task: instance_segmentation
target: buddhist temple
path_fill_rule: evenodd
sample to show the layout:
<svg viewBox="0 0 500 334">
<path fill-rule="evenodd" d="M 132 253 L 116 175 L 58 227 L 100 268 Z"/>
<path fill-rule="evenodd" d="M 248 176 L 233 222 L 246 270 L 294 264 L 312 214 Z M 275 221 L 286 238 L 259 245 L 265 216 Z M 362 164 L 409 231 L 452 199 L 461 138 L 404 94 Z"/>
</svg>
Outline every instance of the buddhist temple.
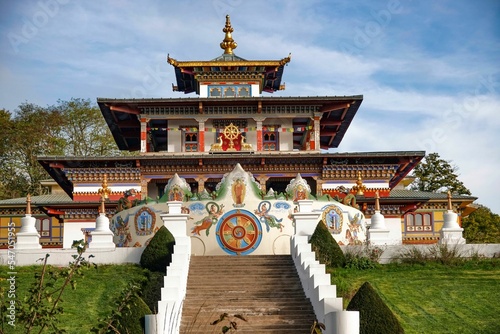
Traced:
<svg viewBox="0 0 500 334">
<path fill-rule="evenodd" d="M 272 96 L 274 92 L 286 89 L 283 79 L 286 66 L 294 66 L 291 53 L 275 60 L 248 60 L 236 55 L 237 45 L 231 20 L 227 15 L 220 46 L 222 54 L 210 60 L 178 60 L 172 52 L 166 58 L 176 75 L 172 88 L 180 97 L 140 99 L 97 98 L 97 103 L 119 149 L 135 154 L 117 157 L 39 157 L 39 161 L 54 181 L 51 195 L 31 197 L 31 204 L 42 246 L 69 248 L 73 240 L 86 238 L 95 226 L 95 217 L 105 191 L 105 213 L 110 219 L 116 245 L 120 247 L 145 246 L 161 224 L 160 214 L 168 210 L 166 203 L 172 201 L 182 202 L 182 212 L 189 215 L 187 228 L 193 240 L 193 253 L 198 254 L 234 255 L 286 253 L 289 243 L 286 239 L 293 231 L 293 214 L 301 200 L 312 200 L 312 210 L 320 213 L 318 220 L 326 224 L 338 242 L 344 245 L 367 242 L 371 216 L 379 211 L 385 218 L 386 235 L 382 241 L 387 244 L 434 243 L 438 241 L 448 203 L 447 194 L 412 191 L 407 189 L 409 172 L 426 156 L 424 151 L 367 152 L 336 152 L 357 112 L 362 110 L 363 95 L 343 96 Z M 6 225 L 13 220 L 18 226 L 25 209 L 26 199 L 0 200 L 1 219 L 0 244 L 6 245 Z M 467 215 L 475 197 L 454 195 L 450 200 L 453 209 L 461 216 Z"/>
</svg>

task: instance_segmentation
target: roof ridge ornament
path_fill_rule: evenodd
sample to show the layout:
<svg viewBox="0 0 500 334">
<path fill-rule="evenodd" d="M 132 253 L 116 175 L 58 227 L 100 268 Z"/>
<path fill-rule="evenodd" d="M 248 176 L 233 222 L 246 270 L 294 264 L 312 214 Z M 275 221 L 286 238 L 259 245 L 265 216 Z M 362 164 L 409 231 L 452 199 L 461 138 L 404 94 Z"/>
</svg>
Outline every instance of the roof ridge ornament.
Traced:
<svg viewBox="0 0 500 334">
<path fill-rule="evenodd" d="M 225 37 L 223 41 L 223 42 L 220 43 L 220 47 L 224 50 L 224 54 L 233 54 L 233 49 L 237 48 L 237 44 L 233 39 L 231 34 L 234 30 L 231 25 L 230 19 L 230 15 L 226 15 L 226 20 L 225 27 L 221 30 L 225 33 Z"/>
</svg>

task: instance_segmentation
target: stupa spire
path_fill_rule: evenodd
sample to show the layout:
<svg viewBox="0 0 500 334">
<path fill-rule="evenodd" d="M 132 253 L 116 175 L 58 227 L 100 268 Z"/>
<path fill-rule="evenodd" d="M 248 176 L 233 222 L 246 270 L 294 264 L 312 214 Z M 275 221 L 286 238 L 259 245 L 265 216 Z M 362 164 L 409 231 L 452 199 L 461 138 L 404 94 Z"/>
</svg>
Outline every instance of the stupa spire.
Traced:
<svg viewBox="0 0 500 334">
<path fill-rule="evenodd" d="M 225 27 L 221 30 L 225 33 L 225 37 L 224 40 L 220 43 L 220 47 L 224 50 L 224 54 L 233 54 L 233 49 L 237 48 L 237 44 L 233 39 L 231 34 L 234 30 L 231 25 L 230 19 L 230 15 L 226 15 L 226 20 Z"/>
</svg>

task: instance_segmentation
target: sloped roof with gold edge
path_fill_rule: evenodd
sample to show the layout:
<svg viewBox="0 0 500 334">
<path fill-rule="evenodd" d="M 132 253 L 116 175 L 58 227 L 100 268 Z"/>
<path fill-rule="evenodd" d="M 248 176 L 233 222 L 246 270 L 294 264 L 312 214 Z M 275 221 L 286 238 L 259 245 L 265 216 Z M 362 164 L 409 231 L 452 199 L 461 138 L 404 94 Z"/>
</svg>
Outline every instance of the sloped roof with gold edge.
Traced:
<svg viewBox="0 0 500 334">
<path fill-rule="evenodd" d="M 199 82 L 209 79 L 218 81 L 225 80 L 244 80 L 259 81 L 260 85 L 260 93 L 263 91 L 271 93 L 285 88 L 281 84 L 284 67 L 291 60 L 291 56 L 278 60 L 247 60 L 235 55 L 233 51 L 237 46 L 237 44 L 232 37 L 233 28 L 232 28 L 229 15 L 226 15 L 226 24 L 223 30 L 225 37 L 219 46 L 225 51 L 222 55 L 211 60 L 205 61 L 180 61 L 167 56 L 168 63 L 174 66 L 177 84 L 172 90 L 183 92 L 186 94 L 194 92 L 199 93 Z"/>
</svg>

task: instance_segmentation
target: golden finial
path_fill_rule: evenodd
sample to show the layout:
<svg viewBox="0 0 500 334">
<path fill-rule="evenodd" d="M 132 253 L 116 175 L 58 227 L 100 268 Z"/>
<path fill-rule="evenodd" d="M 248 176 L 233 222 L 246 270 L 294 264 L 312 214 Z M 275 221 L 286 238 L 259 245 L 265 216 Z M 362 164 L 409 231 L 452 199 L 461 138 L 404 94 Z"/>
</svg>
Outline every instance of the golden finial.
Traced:
<svg viewBox="0 0 500 334">
<path fill-rule="evenodd" d="M 375 194 L 375 211 L 380 211 L 380 205 L 379 200 L 380 196 L 379 195 L 379 191 L 377 190 Z"/>
<path fill-rule="evenodd" d="M 448 205 L 447 209 L 450 211 L 452 211 L 453 210 L 451 198 L 452 198 L 451 193 L 452 192 L 448 191 L 447 196 L 448 201 Z"/>
<path fill-rule="evenodd" d="M 358 173 L 358 177 L 356 182 L 356 186 L 353 187 L 355 191 L 356 189 L 357 191 L 356 195 L 363 196 L 364 194 L 364 190 L 366 190 L 366 186 L 364 185 L 363 184 L 361 176 L 361 172 L 359 170 Z"/>
<path fill-rule="evenodd" d="M 224 54 L 233 54 L 233 49 L 237 48 L 237 44 L 233 39 L 231 34 L 234 30 L 231 25 L 230 19 L 230 15 L 226 15 L 226 20 L 225 27 L 221 30 L 225 33 L 225 37 L 223 41 L 223 42 L 220 43 L 220 47 L 224 50 Z"/>
<path fill-rule="evenodd" d="M 102 186 L 103 187 L 98 190 L 98 193 L 104 200 L 109 198 L 110 193 L 111 195 L 111 190 L 108 186 L 107 181 L 107 176 L 105 173 L 104 176 Z"/>
<path fill-rule="evenodd" d="M 27 205 L 26 208 L 26 213 L 27 215 L 31 215 L 31 198 L 30 194 L 28 194 L 26 200 Z"/>
<path fill-rule="evenodd" d="M 100 213 L 105 213 L 105 202 L 104 197 L 101 197 L 99 210 L 97 211 Z"/>
</svg>

